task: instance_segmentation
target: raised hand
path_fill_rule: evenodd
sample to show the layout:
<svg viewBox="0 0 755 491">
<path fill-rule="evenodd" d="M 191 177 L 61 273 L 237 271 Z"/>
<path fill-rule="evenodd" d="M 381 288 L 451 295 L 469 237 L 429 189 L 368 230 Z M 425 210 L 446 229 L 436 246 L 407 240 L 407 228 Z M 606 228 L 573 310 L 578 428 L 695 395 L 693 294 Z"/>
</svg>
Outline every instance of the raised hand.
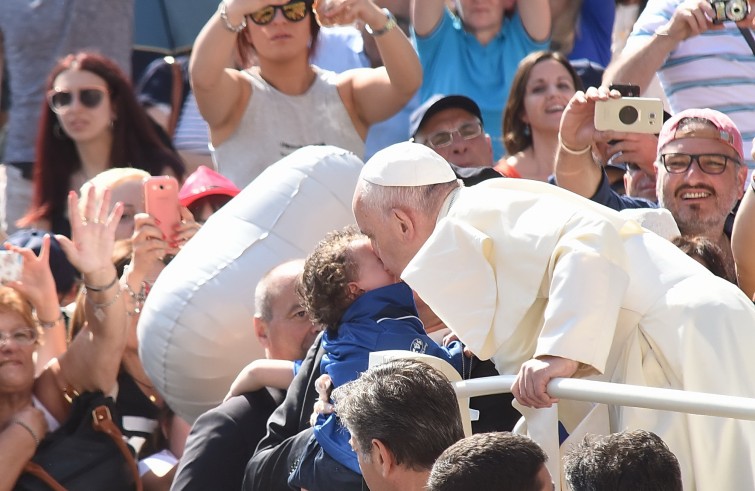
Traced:
<svg viewBox="0 0 755 491">
<path fill-rule="evenodd" d="M 72 240 L 60 235 L 56 236 L 68 259 L 83 275 L 90 275 L 112 270 L 113 266 L 112 260 L 115 232 L 123 212 L 123 204 L 119 202 L 108 215 L 111 197 L 111 190 L 105 190 L 102 200 L 97 208 L 96 191 L 93 185 L 88 191 L 87 195 L 82 197 L 84 214 L 79 215 L 79 199 L 76 193 L 71 191 L 68 197 L 69 218 L 72 231 Z"/>
<path fill-rule="evenodd" d="M 5 244 L 6 249 L 22 256 L 23 262 L 22 274 L 18 281 L 7 282 L 7 286 L 16 290 L 26 298 L 33 305 L 41 319 L 52 321 L 57 319 L 59 315 L 59 309 L 57 305 L 57 295 L 55 283 L 49 264 L 50 237 L 47 233 L 43 238 L 38 257 L 31 249 L 18 247 L 10 244 Z M 45 309 L 46 305 L 51 305 L 50 312 L 41 312 L 40 310 Z"/>
</svg>

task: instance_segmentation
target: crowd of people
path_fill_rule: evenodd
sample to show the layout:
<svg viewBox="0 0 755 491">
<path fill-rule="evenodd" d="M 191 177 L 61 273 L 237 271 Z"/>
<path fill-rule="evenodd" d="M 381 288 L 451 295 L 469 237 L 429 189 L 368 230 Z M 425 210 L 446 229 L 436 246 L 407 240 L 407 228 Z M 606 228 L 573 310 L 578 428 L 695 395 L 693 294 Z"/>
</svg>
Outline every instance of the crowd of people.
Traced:
<svg viewBox="0 0 755 491">
<path fill-rule="evenodd" d="M 557 399 L 547 392 L 550 381 L 561 376 L 755 399 L 755 361 L 747 350 L 755 341 L 755 0 L 222 0 L 184 57 L 158 60 L 137 75 L 130 62 L 135 2 L 4 0 L 0 7 L 0 234 L 6 243 L 0 266 L 0 489 L 23 489 L 39 457 L 77 414 L 77 403 L 98 392 L 111 401 L 118 434 L 127 445 L 126 463 L 136 489 L 353 490 L 634 489 L 755 489 L 755 423 L 746 420 Z M 143 358 L 145 305 L 151 293 L 167 287 L 160 275 L 231 200 L 259 210 L 271 205 L 241 191 L 291 153 L 324 145 L 340 147 L 365 162 L 352 190 L 353 225 L 326 233 L 303 257 L 283 257 L 255 286 L 252 318 L 233 329 L 251 331 L 265 358 L 249 360 L 217 406 L 193 419 L 161 391 Z M 600 109 L 616 102 L 630 107 L 637 96 L 661 99 L 664 115 L 639 111 L 639 121 L 658 125 L 648 132 L 617 113 L 611 130 L 599 130 Z M 166 224 L 149 211 L 144 185 L 154 176 L 172 176 L 181 187 L 167 207 L 176 223 Z M 515 374 L 509 393 L 458 399 L 452 381 Z M 555 413 L 559 431 L 549 434 L 536 414 Z M 404 355 L 378 364 L 370 354 L 388 349 Z M 229 240 L 252 243 L 241 231 L 227 230 Z M 316 223 L 321 210 L 312 208 L 299 220 Z M 92 475 L 89 490 L 108 487 Z M 225 305 L 200 305 L 206 313 Z"/>
</svg>

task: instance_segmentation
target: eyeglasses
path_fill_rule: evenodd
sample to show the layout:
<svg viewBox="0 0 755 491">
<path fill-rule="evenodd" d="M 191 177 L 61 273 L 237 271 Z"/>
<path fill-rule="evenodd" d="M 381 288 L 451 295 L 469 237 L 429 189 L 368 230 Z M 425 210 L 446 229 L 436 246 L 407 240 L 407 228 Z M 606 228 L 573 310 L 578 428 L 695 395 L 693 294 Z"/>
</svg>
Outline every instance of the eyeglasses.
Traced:
<svg viewBox="0 0 755 491">
<path fill-rule="evenodd" d="M 292 22 L 298 22 L 302 20 L 307 16 L 308 10 L 308 2 L 304 0 L 299 0 L 283 5 L 269 5 L 252 13 L 247 15 L 256 25 L 267 25 L 274 19 L 276 10 L 280 10 L 285 18 Z"/>
<path fill-rule="evenodd" d="M 727 165 L 730 161 L 735 163 L 735 165 L 742 165 L 738 160 L 728 156 L 720 154 L 691 154 L 674 153 L 670 154 L 661 155 L 661 161 L 668 172 L 672 174 L 679 174 L 686 173 L 690 167 L 693 161 L 697 162 L 699 167 L 704 173 L 714 175 L 722 174 L 725 170 Z"/>
<path fill-rule="evenodd" d="M 440 148 L 448 146 L 453 143 L 453 134 L 457 132 L 463 140 L 471 140 L 481 135 L 482 131 L 482 124 L 478 121 L 464 123 L 455 129 L 448 131 L 441 131 L 434 133 L 426 138 L 426 142 L 433 148 Z"/>
<path fill-rule="evenodd" d="M 48 92 L 47 97 L 49 106 L 53 112 L 60 114 L 66 111 L 73 103 L 75 96 L 83 106 L 89 109 L 93 109 L 100 105 L 107 91 L 98 87 L 87 87 L 72 91 L 63 89 L 55 88 Z"/>
<path fill-rule="evenodd" d="M 36 330 L 29 328 L 23 328 L 12 331 L 8 333 L 0 331 L 0 346 L 4 345 L 11 340 L 21 346 L 28 346 L 32 344 L 36 341 L 38 336 Z"/>
</svg>

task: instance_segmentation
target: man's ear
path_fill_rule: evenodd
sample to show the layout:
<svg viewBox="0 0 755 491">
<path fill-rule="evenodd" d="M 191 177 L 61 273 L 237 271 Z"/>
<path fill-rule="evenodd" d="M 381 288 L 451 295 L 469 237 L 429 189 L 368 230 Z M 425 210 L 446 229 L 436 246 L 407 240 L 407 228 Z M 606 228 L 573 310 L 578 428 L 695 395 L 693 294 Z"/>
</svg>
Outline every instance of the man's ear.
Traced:
<svg viewBox="0 0 755 491">
<path fill-rule="evenodd" d="M 391 208 L 391 216 L 394 220 L 394 222 L 399 228 L 400 234 L 403 238 L 408 239 L 414 235 L 415 231 L 415 225 L 412 216 L 404 210 L 400 208 Z"/>
<path fill-rule="evenodd" d="M 387 479 L 395 469 L 396 465 L 394 457 L 389 448 L 383 444 L 383 442 L 377 439 L 372 439 L 371 444 L 373 447 L 372 458 L 377 460 L 376 464 L 379 466 L 381 476 L 385 479 Z"/>
<path fill-rule="evenodd" d="M 253 327 L 255 335 L 259 341 L 263 348 L 269 348 L 268 327 L 267 322 L 257 316 L 253 316 Z"/>
<path fill-rule="evenodd" d="M 494 159 L 493 148 L 492 143 L 492 139 L 489 133 L 485 133 L 485 140 L 486 140 L 490 158 L 490 163 L 491 161 L 493 166 L 497 163 Z"/>
</svg>

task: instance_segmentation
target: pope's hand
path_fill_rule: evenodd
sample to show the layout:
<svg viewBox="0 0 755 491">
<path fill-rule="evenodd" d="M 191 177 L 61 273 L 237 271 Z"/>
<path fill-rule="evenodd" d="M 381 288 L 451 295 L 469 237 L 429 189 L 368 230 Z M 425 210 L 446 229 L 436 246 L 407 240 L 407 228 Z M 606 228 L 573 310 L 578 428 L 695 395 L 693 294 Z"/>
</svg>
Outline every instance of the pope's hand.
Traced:
<svg viewBox="0 0 755 491">
<path fill-rule="evenodd" d="M 547 385 L 551 379 L 561 377 L 570 377 L 577 371 L 579 363 L 573 360 L 552 356 L 541 356 L 541 357 L 527 361 L 521 367 L 516 379 L 512 385 L 511 390 L 518 402 L 527 407 L 540 408 L 550 407 L 553 403 L 557 403 L 558 399 L 551 397 L 547 392 Z"/>
</svg>

